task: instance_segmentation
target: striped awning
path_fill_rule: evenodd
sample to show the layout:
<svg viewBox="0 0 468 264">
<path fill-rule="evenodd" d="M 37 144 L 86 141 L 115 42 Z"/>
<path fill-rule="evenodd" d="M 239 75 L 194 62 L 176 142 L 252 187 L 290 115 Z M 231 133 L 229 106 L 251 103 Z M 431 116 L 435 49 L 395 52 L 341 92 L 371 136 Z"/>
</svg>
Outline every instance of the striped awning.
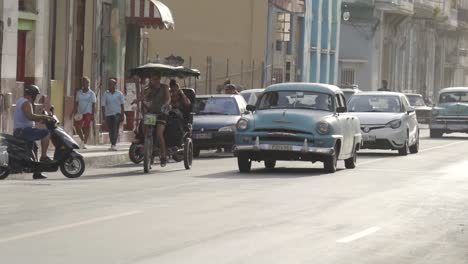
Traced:
<svg viewBox="0 0 468 264">
<path fill-rule="evenodd" d="M 127 4 L 126 9 L 126 17 L 127 23 L 134 24 L 144 27 L 153 28 L 157 28 L 170 30 L 174 29 L 174 22 L 172 14 L 169 8 L 165 5 L 159 1 L 153 0 L 126 0 Z"/>
</svg>

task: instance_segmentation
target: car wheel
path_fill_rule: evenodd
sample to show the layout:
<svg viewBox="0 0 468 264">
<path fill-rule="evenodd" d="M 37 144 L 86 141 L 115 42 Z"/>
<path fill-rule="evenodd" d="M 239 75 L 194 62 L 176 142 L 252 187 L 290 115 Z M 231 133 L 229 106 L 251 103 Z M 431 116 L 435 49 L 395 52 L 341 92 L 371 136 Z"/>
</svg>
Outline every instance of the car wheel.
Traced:
<svg viewBox="0 0 468 264">
<path fill-rule="evenodd" d="M 430 137 L 433 138 L 439 138 L 443 137 L 443 131 L 431 129 L 430 132 Z"/>
<path fill-rule="evenodd" d="M 274 169 L 276 165 L 276 160 L 265 160 L 264 163 L 266 169 Z"/>
<path fill-rule="evenodd" d="M 415 154 L 419 152 L 420 139 L 419 138 L 419 133 L 418 131 L 416 140 L 415 144 L 410 147 L 410 149 L 409 149 L 411 154 Z"/>
<path fill-rule="evenodd" d="M 239 154 L 238 157 L 238 167 L 240 172 L 242 173 L 246 173 L 250 172 L 251 168 L 251 161 L 247 155 L 243 154 Z"/>
<path fill-rule="evenodd" d="M 338 154 L 338 149 L 335 145 L 335 150 L 333 155 L 328 157 L 324 160 L 324 168 L 327 173 L 335 173 L 337 169 Z"/>
<path fill-rule="evenodd" d="M 349 158 L 345 160 L 345 167 L 348 169 L 354 169 L 356 167 L 357 159 L 357 152 L 358 148 L 356 145 L 355 151 L 353 153 L 352 157 Z"/>
<path fill-rule="evenodd" d="M 408 146 L 409 144 L 408 139 L 406 139 L 404 145 L 401 149 L 398 150 L 399 155 L 402 156 L 407 156 L 409 152 L 409 146 Z"/>
</svg>

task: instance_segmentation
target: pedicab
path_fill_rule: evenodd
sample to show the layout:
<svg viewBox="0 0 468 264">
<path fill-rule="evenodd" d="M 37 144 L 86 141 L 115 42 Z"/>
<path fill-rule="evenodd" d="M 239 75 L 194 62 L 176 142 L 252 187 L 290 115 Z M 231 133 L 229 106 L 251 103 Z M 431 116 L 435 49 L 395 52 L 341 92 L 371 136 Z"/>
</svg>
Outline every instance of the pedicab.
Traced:
<svg viewBox="0 0 468 264">
<path fill-rule="evenodd" d="M 182 88 L 182 90 L 191 103 L 189 108 L 181 111 L 173 111 L 175 110 L 164 111 L 168 118 L 164 137 L 166 142 L 167 156 L 178 162 L 184 162 L 184 167 L 188 170 L 192 168 L 193 154 L 192 129 L 193 117 L 193 106 L 195 102 L 195 89 Z M 129 156 L 132 162 L 137 164 L 143 162 L 144 172 L 149 173 L 154 162 L 154 157 L 160 157 L 159 143 L 155 134 L 155 128 L 157 120 L 157 115 L 142 110 L 143 115 L 135 132 L 135 140 L 131 145 L 129 151 Z M 149 63 L 130 70 L 131 76 L 138 76 L 140 83 L 145 79 L 155 73 L 159 73 L 161 77 L 172 78 L 179 78 L 184 79 L 190 77 L 198 78 L 200 74 L 199 70 L 187 68 L 182 66 L 175 67 L 170 65 L 155 63 Z M 143 133 L 143 125 L 147 130 L 146 137 Z M 140 104 L 138 108 L 144 110 L 144 104 Z"/>
</svg>

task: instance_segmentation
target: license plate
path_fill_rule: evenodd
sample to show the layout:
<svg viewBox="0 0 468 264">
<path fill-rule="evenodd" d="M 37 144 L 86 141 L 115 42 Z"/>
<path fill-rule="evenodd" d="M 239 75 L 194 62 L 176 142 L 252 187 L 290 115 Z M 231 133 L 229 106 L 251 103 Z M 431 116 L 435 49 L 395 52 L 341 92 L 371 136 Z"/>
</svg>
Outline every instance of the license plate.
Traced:
<svg viewBox="0 0 468 264">
<path fill-rule="evenodd" d="M 212 138 L 212 134 L 210 133 L 195 133 L 197 134 L 193 134 L 193 138 L 196 139 L 210 139 Z"/>
<path fill-rule="evenodd" d="M 282 151 L 292 151 L 292 146 L 290 145 L 271 145 L 270 148 L 271 150 Z"/>
<path fill-rule="evenodd" d="M 371 142 L 375 142 L 376 140 L 376 136 L 374 135 L 363 135 L 363 141 Z"/>
<path fill-rule="evenodd" d="M 147 125 L 152 126 L 156 125 L 157 119 L 157 115 L 153 114 L 146 114 L 144 117 L 144 124 Z"/>
</svg>

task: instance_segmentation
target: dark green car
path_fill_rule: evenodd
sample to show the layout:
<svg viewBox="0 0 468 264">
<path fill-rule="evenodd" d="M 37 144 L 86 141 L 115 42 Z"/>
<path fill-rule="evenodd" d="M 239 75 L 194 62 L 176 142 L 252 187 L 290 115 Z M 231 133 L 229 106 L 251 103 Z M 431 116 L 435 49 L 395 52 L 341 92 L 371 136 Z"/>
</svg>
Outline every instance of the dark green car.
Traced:
<svg viewBox="0 0 468 264">
<path fill-rule="evenodd" d="M 448 88 L 440 90 L 437 106 L 433 108 L 431 121 L 430 124 L 430 134 L 431 138 L 438 138 L 442 137 L 444 133 L 455 133 L 457 132 L 468 133 L 468 87 L 458 87 L 454 88 Z"/>
</svg>

